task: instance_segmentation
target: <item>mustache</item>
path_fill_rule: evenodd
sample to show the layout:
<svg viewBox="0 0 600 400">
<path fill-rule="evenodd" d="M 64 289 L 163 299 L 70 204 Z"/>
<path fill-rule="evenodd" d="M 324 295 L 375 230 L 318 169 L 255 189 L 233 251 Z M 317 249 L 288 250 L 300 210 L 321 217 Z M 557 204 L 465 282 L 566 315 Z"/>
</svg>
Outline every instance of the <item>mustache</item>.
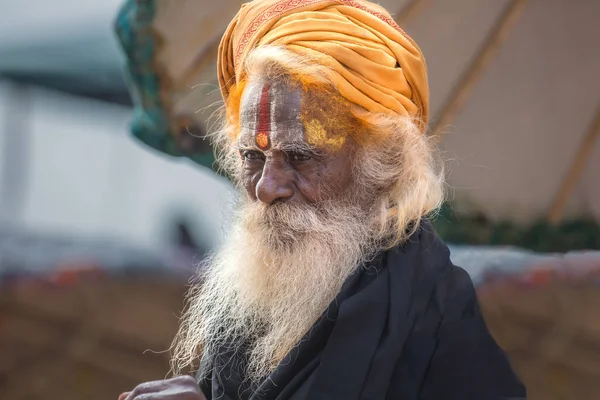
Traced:
<svg viewBox="0 0 600 400">
<path fill-rule="evenodd" d="M 262 243 L 268 248 L 284 251 L 294 251 L 309 245 L 312 239 L 318 237 L 325 242 L 334 243 L 346 237 L 351 232 L 356 233 L 361 230 L 360 236 L 364 236 L 366 232 L 362 232 L 370 226 L 370 215 L 360 206 L 344 199 L 336 199 L 310 203 L 287 202 L 268 205 L 257 202 L 247 203 L 242 210 L 245 215 L 240 219 L 243 229 L 249 232 L 253 232 L 255 240 Z"/>
<path fill-rule="evenodd" d="M 324 225 L 327 219 L 323 217 L 323 210 L 319 207 L 309 204 L 291 203 L 290 202 L 267 205 L 259 203 L 254 203 L 246 206 L 246 217 L 243 221 L 246 229 L 253 232 L 262 233 L 255 240 L 261 241 L 269 247 L 274 249 L 277 248 L 281 250 L 287 249 L 290 250 L 298 244 L 306 236 L 324 231 Z"/>
<path fill-rule="evenodd" d="M 296 237 L 304 234 L 328 232 L 331 228 L 331 224 L 337 225 L 341 222 L 356 223 L 364 213 L 364 210 L 357 205 L 341 199 L 327 200 L 314 203 L 282 202 L 269 205 L 258 202 L 252 202 L 244 204 L 241 209 L 246 228 L 259 228 L 266 233 L 276 233 L 280 235 L 290 234 Z M 352 218 L 353 213 L 357 218 Z"/>
<path fill-rule="evenodd" d="M 328 214 L 326 207 L 323 203 L 280 202 L 269 205 L 259 202 L 248 202 L 243 204 L 241 210 L 244 218 L 249 219 L 251 223 L 255 223 L 264 226 L 274 226 L 282 224 L 300 230 L 307 225 L 312 225 L 314 219 L 322 217 Z"/>
</svg>

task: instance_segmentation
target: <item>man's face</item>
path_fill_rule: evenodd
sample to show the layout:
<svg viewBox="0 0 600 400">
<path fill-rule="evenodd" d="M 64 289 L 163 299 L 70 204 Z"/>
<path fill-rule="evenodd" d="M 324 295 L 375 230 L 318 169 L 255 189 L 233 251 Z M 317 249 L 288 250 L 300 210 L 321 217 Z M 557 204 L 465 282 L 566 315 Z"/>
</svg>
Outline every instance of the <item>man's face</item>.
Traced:
<svg viewBox="0 0 600 400">
<path fill-rule="evenodd" d="M 356 151 L 356 144 L 349 139 L 344 125 L 348 126 L 349 116 L 340 115 L 341 111 L 332 106 L 332 101 L 321 92 L 303 90 L 301 86 L 284 80 L 274 82 L 262 81 L 248 83 L 243 96 L 240 109 L 240 132 L 239 147 L 243 165 L 241 182 L 251 199 L 269 205 L 286 202 L 300 203 L 313 203 L 349 194 L 352 182 L 352 158 Z"/>
</svg>

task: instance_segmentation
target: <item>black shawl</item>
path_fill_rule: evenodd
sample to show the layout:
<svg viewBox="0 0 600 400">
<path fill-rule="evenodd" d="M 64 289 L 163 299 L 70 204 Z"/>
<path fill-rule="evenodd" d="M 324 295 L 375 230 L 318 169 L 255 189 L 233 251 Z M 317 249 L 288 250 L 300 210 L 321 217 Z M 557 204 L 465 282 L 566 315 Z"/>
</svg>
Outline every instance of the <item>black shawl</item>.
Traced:
<svg viewBox="0 0 600 400">
<path fill-rule="evenodd" d="M 223 357 L 200 385 L 208 399 L 291 400 L 442 400 L 525 399 L 525 389 L 513 371 L 505 355 L 490 335 L 482 318 L 473 286 L 467 272 L 451 263 L 448 248 L 436 235 L 429 223 L 423 222 L 409 242 L 380 254 L 367 268 L 362 268 L 347 281 L 324 315 L 257 390 L 250 390 L 240 379 L 239 366 L 243 363 L 230 354 Z"/>
</svg>

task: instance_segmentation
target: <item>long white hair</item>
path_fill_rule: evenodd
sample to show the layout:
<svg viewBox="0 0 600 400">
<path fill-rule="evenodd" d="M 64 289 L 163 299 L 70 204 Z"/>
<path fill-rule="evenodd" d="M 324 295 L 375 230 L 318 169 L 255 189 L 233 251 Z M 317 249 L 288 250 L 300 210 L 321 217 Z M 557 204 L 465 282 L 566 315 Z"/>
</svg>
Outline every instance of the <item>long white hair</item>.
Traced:
<svg viewBox="0 0 600 400">
<path fill-rule="evenodd" d="M 204 272 L 188 294 L 188 302 L 179 331 L 173 343 L 172 371 L 177 374 L 196 364 L 201 355 L 210 367 L 226 348 L 244 352 L 246 378 L 256 383 L 274 368 L 312 326 L 336 295 L 347 278 L 377 252 L 396 245 L 407 239 L 418 226 L 420 219 L 436 210 L 442 202 L 444 193 L 443 171 L 436 159 L 433 141 L 421 132 L 414 121 L 407 117 L 372 113 L 353 107 L 350 112 L 368 128 L 353 162 L 353 196 L 303 205 L 282 203 L 268 206 L 250 201 L 242 195 L 229 234 L 222 248 L 204 263 Z M 313 83 L 330 86 L 326 68 L 292 52 L 278 47 L 263 47 L 255 50 L 246 62 L 244 79 L 276 79 L 282 76 L 309 76 Z M 228 101 L 224 125 L 213 137 L 218 153 L 218 164 L 238 185 L 242 162 L 235 145 L 242 84 Z"/>
</svg>

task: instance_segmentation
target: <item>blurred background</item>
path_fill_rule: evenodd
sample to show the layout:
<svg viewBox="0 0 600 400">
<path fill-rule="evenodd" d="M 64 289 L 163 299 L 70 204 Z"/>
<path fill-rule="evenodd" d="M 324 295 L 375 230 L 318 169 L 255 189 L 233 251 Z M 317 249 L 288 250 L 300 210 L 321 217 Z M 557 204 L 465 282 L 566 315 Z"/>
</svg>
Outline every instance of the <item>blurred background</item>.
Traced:
<svg viewBox="0 0 600 400">
<path fill-rule="evenodd" d="M 219 98 L 216 81 L 216 47 L 226 25 L 240 6 L 239 0 L 212 2 L 197 0 L 81 0 L 77 2 L 25 0 L 0 3 L 0 399 L 108 399 L 146 380 L 162 379 L 168 372 L 168 349 L 194 265 L 219 243 L 233 194 L 229 181 L 212 171 L 213 156 L 202 136 L 211 130 L 213 105 Z M 382 4 L 420 45 L 428 61 L 432 101 L 431 133 L 439 135 L 448 169 L 450 196 L 434 224 L 451 247 L 453 261 L 467 269 L 475 282 L 485 316 L 495 338 L 508 352 L 533 400 L 600 399 L 600 163 L 600 48 L 599 1 L 589 0 L 381 0 Z"/>
</svg>

